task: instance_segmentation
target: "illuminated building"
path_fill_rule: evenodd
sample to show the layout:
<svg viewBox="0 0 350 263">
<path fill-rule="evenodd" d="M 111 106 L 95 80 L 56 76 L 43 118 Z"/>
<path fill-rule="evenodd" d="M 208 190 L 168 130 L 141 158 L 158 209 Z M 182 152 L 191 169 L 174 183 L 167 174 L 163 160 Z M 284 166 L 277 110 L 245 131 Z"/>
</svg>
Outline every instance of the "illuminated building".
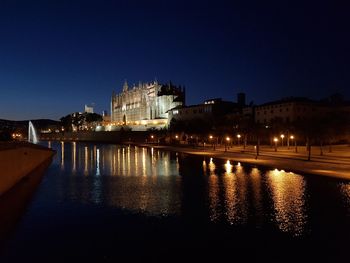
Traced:
<svg viewBox="0 0 350 263">
<path fill-rule="evenodd" d="M 125 82 L 121 93 L 117 94 L 113 93 L 111 100 L 111 123 L 110 127 L 114 127 L 122 125 L 126 125 L 133 130 L 146 130 L 150 128 L 154 128 L 159 129 L 168 126 L 168 111 L 176 107 L 184 105 L 185 99 L 185 89 L 171 84 L 160 84 L 156 81 L 149 83 L 139 83 L 139 85 L 129 88 L 127 82 Z"/>
<path fill-rule="evenodd" d="M 232 102 L 228 101 L 224 101 L 220 98 L 216 98 L 214 99 L 210 99 L 206 100 L 201 104 L 187 106 L 179 107 L 173 109 L 169 111 L 169 119 L 171 120 L 173 119 L 177 121 L 190 121 L 196 119 L 201 119 L 210 122 L 217 118 L 228 114 L 232 114 L 235 112 L 239 112 L 240 108 L 239 104 Z"/>
<path fill-rule="evenodd" d="M 91 106 L 85 105 L 84 112 L 89 113 L 94 113 L 94 110 L 93 106 Z"/>
</svg>

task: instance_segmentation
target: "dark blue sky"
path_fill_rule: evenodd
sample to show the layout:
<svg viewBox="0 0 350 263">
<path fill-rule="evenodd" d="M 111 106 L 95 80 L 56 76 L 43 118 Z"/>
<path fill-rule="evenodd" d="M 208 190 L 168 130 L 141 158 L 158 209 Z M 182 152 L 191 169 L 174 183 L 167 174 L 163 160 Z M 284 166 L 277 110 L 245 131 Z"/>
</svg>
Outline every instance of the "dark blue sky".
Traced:
<svg viewBox="0 0 350 263">
<path fill-rule="evenodd" d="M 1 0 L 0 8 L 0 118 L 21 120 L 25 119 L 48 118 L 57 119 L 71 112 L 83 110 L 84 104 L 95 103 L 95 111 L 99 113 L 109 107 L 112 90 L 120 91 L 125 78 L 129 83 L 148 82 L 156 79 L 160 82 L 171 81 L 175 84 L 186 85 L 187 104 L 199 103 L 207 98 L 218 97 L 235 101 L 237 92 L 246 92 L 248 101 L 260 103 L 288 96 L 306 96 L 317 99 L 338 92 L 350 98 L 350 52 L 349 7 L 334 1 L 325 2 L 295 1 L 208 1 L 119 1 L 29 1 Z"/>
</svg>

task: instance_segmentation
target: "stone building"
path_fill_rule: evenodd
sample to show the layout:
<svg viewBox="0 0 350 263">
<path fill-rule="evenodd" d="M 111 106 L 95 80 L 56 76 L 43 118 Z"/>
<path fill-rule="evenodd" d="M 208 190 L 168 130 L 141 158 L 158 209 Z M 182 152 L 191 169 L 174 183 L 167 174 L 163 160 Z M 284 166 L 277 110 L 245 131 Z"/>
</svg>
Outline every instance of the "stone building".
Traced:
<svg viewBox="0 0 350 263">
<path fill-rule="evenodd" d="M 206 100 L 201 104 L 186 106 L 181 107 L 177 107 L 169 111 L 169 119 L 171 120 L 173 119 L 177 121 L 190 121 L 196 119 L 202 119 L 211 122 L 215 119 L 239 110 L 240 106 L 236 103 L 228 101 L 224 101 L 220 98 L 216 98 L 214 99 L 210 99 Z"/>
<path fill-rule="evenodd" d="M 283 123 L 289 123 L 302 120 L 306 120 L 316 116 L 319 116 L 329 111 L 329 107 L 319 102 L 311 100 L 306 98 L 298 97 L 293 97 L 270 102 L 255 107 L 255 122 L 263 124 L 270 124 L 275 121 L 279 121 Z"/>
<path fill-rule="evenodd" d="M 178 87 L 170 83 L 168 84 L 160 84 L 156 81 L 150 83 L 140 83 L 136 86 L 129 88 L 127 82 L 125 82 L 121 93 L 117 94 L 113 93 L 111 101 L 111 126 L 117 126 L 126 125 L 130 127 L 134 130 L 145 130 L 149 128 L 154 128 L 158 129 L 168 126 L 168 111 L 174 108 L 185 104 L 185 89 L 180 86 Z"/>
</svg>

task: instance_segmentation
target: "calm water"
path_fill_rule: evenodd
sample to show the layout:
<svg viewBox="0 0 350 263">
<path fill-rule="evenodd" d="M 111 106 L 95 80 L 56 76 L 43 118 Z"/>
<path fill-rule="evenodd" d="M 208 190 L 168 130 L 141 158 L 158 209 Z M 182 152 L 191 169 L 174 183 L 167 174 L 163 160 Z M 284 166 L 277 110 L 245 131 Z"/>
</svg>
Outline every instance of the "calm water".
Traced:
<svg viewBox="0 0 350 263">
<path fill-rule="evenodd" d="M 337 262 L 348 260 L 347 251 L 350 239 L 350 183 L 316 176 L 303 176 L 286 171 L 266 170 L 241 164 L 233 160 L 229 161 L 136 147 L 101 144 L 67 143 L 45 143 L 57 151 L 57 155 L 28 200 L 21 207 L 19 221 L 15 225 L 1 252 L 0 261 L 14 262 L 23 260 L 53 262 L 82 261 L 91 260 L 95 262 L 129 260 L 183 261 L 189 260 L 233 261 L 239 258 L 248 261 L 292 261 L 305 259 Z"/>
</svg>

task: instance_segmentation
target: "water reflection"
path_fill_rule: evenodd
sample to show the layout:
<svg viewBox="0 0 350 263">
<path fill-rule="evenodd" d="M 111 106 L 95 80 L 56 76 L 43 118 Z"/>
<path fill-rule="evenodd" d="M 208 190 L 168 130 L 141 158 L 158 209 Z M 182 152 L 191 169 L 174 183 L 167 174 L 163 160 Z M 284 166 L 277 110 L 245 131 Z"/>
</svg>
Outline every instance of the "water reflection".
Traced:
<svg viewBox="0 0 350 263">
<path fill-rule="evenodd" d="M 195 180 L 205 180 L 207 191 L 201 199 L 205 202 L 209 221 L 215 222 L 223 222 L 233 225 L 246 225 L 253 221 L 255 227 L 261 227 L 266 223 L 271 224 L 271 217 L 280 230 L 295 235 L 300 235 L 304 233 L 307 220 L 306 212 L 305 189 L 306 185 L 304 177 L 276 170 L 265 173 L 257 168 L 251 168 L 231 160 L 222 161 L 211 158 L 195 159 L 199 163 L 183 163 L 185 156 L 177 154 L 161 151 L 155 148 L 146 148 L 129 146 L 109 145 L 95 145 L 80 143 L 61 143 L 55 146 L 60 150 L 57 157 L 61 168 L 61 172 L 70 178 L 65 189 L 69 189 L 70 198 L 76 201 L 110 206 L 153 215 L 170 214 L 181 214 L 184 201 L 182 194 L 183 190 L 183 182 L 182 177 L 193 171 L 192 165 L 202 166 L 199 173 L 195 175 Z M 344 184 L 341 188 L 346 200 L 350 200 L 348 184 Z M 185 167 L 189 170 L 180 175 L 180 170 Z M 86 176 L 84 180 L 79 179 L 80 175 Z M 76 180 L 71 176 L 75 174 Z"/>
<path fill-rule="evenodd" d="M 178 171 L 178 162 L 175 156 L 171 157 L 170 153 L 160 152 L 155 149 L 151 149 L 129 146 L 127 147 L 115 145 L 92 145 L 74 142 L 70 143 L 60 142 L 60 149 L 57 153 L 60 162 L 60 166 L 63 174 L 69 177 L 67 189 L 72 200 L 81 202 L 112 206 L 125 209 L 158 215 L 163 214 L 179 214 L 181 210 L 181 178 Z M 86 176 L 85 180 L 70 178 L 73 174 Z M 111 181 L 108 177 L 115 178 Z"/>
<path fill-rule="evenodd" d="M 228 160 L 225 165 L 226 171 L 224 178 L 224 189 L 226 198 L 225 202 L 226 208 L 226 213 L 227 221 L 231 224 L 242 224 L 246 223 L 248 214 L 247 207 L 248 205 L 247 198 L 248 191 L 247 186 L 247 177 L 243 170 L 241 165 L 237 164 L 235 167 L 235 173 L 233 173 L 233 167 Z"/>
<path fill-rule="evenodd" d="M 65 159 L 64 154 L 65 156 L 64 147 L 64 143 L 65 142 L 61 141 L 61 169 L 64 170 L 64 157 Z"/>
<path fill-rule="evenodd" d="M 202 164 L 204 173 L 206 173 L 207 167 L 206 160 L 204 159 Z"/>
<path fill-rule="evenodd" d="M 350 215 L 350 183 L 342 183 L 338 186 L 340 186 L 340 191 L 342 195 L 344 204 L 347 210 L 348 215 Z"/>
<path fill-rule="evenodd" d="M 232 166 L 229 160 L 227 160 L 227 163 L 226 161 L 225 166 L 226 174 L 231 174 L 232 172 Z"/>
<path fill-rule="evenodd" d="M 255 220 L 255 223 L 258 228 L 262 227 L 264 219 L 264 210 L 263 201 L 262 194 L 263 196 L 262 184 L 262 180 L 261 171 L 257 168 L 252 168 L 249 177 L 251 179 L 252 199 L 253 199 L 252 204 L 253 209 L 252 209 Z"/>
<path fill-rule="evenodd" d="M 209 171 L 208 186 L 209 192 L 208 190 L 209 206 L 209 217 L 211 221 L 217 221 L 219 220 L 221 216 L 222 210 L 220 202 L 220 195 L 219 197 L 220 191 L 219 179 L 218 177 L 215 173 L 216 166 L 213 161 L 213 158 L 210 158 L 209 165 L 208 164 Z M 205 174 L 207 171 L 205 166 L 205 168 Z"/>
<path fill-rule="evenodd" d="M 88 166 L 88 162 L 89 164 L 88 159 L 88 148 L 86 145 L 84 148 L 84 175 L 88 175 L 88 170 L 89 172 Z"/>
<path fill-rule="evenodd" d="M 232 164 L 232 161 L 228 160 L 223 164 L 223 174 L 216 170 L 216 165 L 211 157 L 208 165 L 203 163 L 203 169 L 208 176 L 208 191 L 209 217 L 211 221 L 225 221 L 232 225 L 247 225 L 249 220 L 254 222 L 255 226 L 259 228 L 271 220 L 265 217 L 272 216 L 276 224 L 281 231 L 290 233 L 295 236 L 302 235 L 305 231 L 307 220 L 305 193 L 306 185 L 304 177 L 298 175 L 276 170 L 267 172 L 265 175 L 257 168 L 251 168 L 246 171 L 240 163 Z M 271 197 L 271 202 L 265 198 L 266 194 Z M 270 209 L 269 201 L 274 209 Z"/>
<path fill-rule="evenodd" d="M 238 192 L 237 185 L 237 178 L 232 172 L 232 166 L 228 160 L 225 165 L 226 172 L 225 173 L 223 179 L 223 188 L 225 199 L 225 215 L 227 219 L 227 221 L 231 224 L 239 222 L 238 209 L 238 201 L 239 203 L 238 197 L 237 190 Z"/>
<path fill-rule="evenodd" d="M 276 169 L 266 173 L 273 201 L 275 213 L 275 219 L 279 228 L 284 232 L 288 232 L 296 236 L 302 235 L 304 233 L 307 220 L 305 198 L 305 189 L 306 185 L 304 177 L 294 174 L 287 173 Z"/>
<path fill-rule="evenodd" d="M 100 150 L 98 149 L 95 151 L 97 152 L 96 163 L 96 175 L 99 176 L 100 174 Z"/>
<path fill-rule="evenodd" d="M 213 158 L 210 158 L 209 167 L 210 175 L 216 174 L 215 173 L 215 171 L 216 167 L 213 161 Z"/>
<path fill-rule="evenodd" d="M 211 221 L 223 220 L 232 225 L 235 224 L 245 224 L 248 218 L 248 206 L 247 197 L 248 193 L 247 182 L 247 177 L 240 164 L 234 166 L 228 159 L 224 165 L 224 174 L 216 174 L 216 166 L 211 157 L 209 164 L 208 192 L 209 204 L 209 216 Z"/>
<path fill-rule="evenodd" d="M 72 153 L 73 161 L 72 159 L 73 165 L 72 170 L 74 174 L 76 171 L 76 142 L 73 142 L 72 149 L 73 152 Z"/>
</svg>

